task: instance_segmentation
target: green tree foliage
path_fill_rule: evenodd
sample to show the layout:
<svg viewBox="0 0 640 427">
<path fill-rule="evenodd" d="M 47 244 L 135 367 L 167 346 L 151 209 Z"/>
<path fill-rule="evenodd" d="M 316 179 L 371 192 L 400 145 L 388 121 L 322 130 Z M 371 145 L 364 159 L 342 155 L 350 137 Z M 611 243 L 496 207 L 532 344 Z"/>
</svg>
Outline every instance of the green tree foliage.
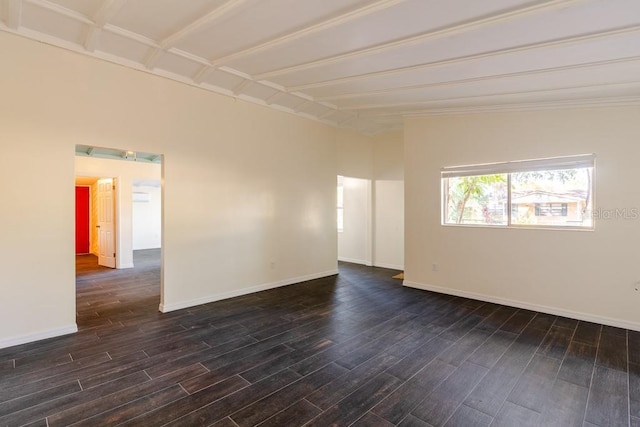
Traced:
<svg viewBox="0 0 640 427">
<path fill-rule="evenodd" d="M 480 201 L 485 199 L 487 189 L 493 185 L 498 183 L 502 183 L 506 182 L 506 174 L 496 174 L 494 175 L 470 176 L 461 177 L 457 178 L 450 189 L 451 200 L 453 204 L 455 219 L 457 224 L 461 224 L 463 220 L 465 208 L 470 198 Z"/>
</svg>

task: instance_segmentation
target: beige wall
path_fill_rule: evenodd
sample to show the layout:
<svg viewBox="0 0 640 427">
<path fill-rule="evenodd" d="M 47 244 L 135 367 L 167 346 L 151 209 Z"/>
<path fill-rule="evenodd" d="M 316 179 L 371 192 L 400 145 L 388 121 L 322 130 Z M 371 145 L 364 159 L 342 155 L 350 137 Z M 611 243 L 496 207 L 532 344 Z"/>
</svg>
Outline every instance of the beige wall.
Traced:
<svg viewBox="0 0 640 427">
<path fill-rule="evenodd" d="M 374 181 L 373 185 L 374 191 L 374 230 L 373 261 L 374 265 L 401 270 L 404 270 L 404 148 L 403 133 L 397 132 L 374 136 Z"/>
<path fill-rule="evenodd" d="M 0 312 L 0 347 L 74 331 L 75 327 L 74 237 L 74 146 L 84 144 L 164 154 L 164 290 L 163 309 L 169 310 L 336 272 L 336 224 L 335 220 L 336 130 L 327 126 L 270 109 L 239 101 L 1 32 L 0 105 L 0 177 L 7 185 L 3 193 L 0 227 L 0 265 L 3 308 Z"/>
<path fill-rule="evenodd" d="M 406 119 L 405 125 L 406 257 L 405 262 L 407 285 L 491 300 L 640 330 L 640 294 L 632 288 L 640 278 L 640 217 L 598 220 L 594 231 L 471 228 L 440 225 L 440 167 L 447 166 L 591 153 L 597 156 L 595 197 L 596 209 L 604 210 L 637 208 L 640 202 L 640 188 L 637 184 L 637 160 L 640 156 L 640 107 L 606 109 L 532 112 Z M 438 264 L 433 272 L 432 263 Z"/>
</svg>

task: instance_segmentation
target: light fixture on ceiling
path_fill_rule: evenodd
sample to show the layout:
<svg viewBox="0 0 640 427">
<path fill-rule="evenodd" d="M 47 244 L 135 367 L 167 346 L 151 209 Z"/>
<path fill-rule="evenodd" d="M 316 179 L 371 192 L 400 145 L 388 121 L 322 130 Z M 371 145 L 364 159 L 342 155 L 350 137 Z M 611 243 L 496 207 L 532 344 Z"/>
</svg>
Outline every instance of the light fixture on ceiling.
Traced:
<svg viewBox="0 0 640 427">
<path fill-rule="evenodd" d="M 137 161 L 137 156 L 136 152 L 132 151 L 126 151 L 124 157 L 126 160 L 130 160 Z"/>
</svg>

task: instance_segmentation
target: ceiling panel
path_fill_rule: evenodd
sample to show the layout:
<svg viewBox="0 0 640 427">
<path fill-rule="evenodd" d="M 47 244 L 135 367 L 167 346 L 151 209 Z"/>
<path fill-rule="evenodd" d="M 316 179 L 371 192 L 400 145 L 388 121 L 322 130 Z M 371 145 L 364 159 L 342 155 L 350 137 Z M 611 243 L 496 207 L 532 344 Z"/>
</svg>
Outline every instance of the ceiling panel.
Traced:
<svg viewBox="0 0 640 427">
<path fill-rule="evenodd" d="M 272 88 L 258 83 L 252 83 L 242 90 L 242 94 L 253 97 L 257 99 L 265 100 L 269 98 L 275 94 L 280 92 Z"/>
<path fill-rule="evenodd" d="M 78 12 L 83 15 L 89 18 L 93 17 L 98 11 L 104 2 L 104 0 L 50 0 L 50 3 L 59 5 L 68 9 Z"/>
<path fill-rule="evenodd" d="M 103 31 L 98 42 L 97 50 L 101 51 L 137 62 L 142 62 L 150 54 L 151 50 L 149 46 L 126 37 L 107 31 Z"/>
<path fill-rule="evenodd" d="M 219 87 L 224 89 L 231 90 L 242 82 L 244 79 L 235 75 L 225 72 L 217 70 L 210 70 L 204 77 L 203 83 L 204 83 Z"/>
<path fill-rule="evenodd" d="M 195 75 L 202 67 L 203 65 L 169 52 L 161 55 L 156 63 L 156 67 L 182 76 L 190 77 Z"/>
<path fill-rule="evenodd" d="M 429 87 L 386 93 L 377 94 L 333 101 L 338 107 L 348 109 L 356 109 L 371 105 L 411 103 L 420 102 L 425 99 L 435 99 L 483 96 L 498 94 L 521 93 L 582 87 L 601 86 L 626 83 L 640 82 L 640 60 L 632 63 L 609 65 L 605 73 L 601 68 L 589 68 L 578 70 L 569 70 L 550 73 L 519 76 L 501 79 L 492 79 L 456 84 Z M 616 75 L 616 80 L 609 79 L 608 75 Z"/>
<path fill-rule="evenodd" d="M 256 77 L 270 79 L 287 87 L 392 69 L 451 60 L 462 57 L 499 52 L 507 50 L 531 48 L 535 44 L 548 43 L 569 37 L 574 38 L 637 24 L 640 16 L 640 0 L 611 0 L 606 2 L 599 1 L 579 4 L 582 6 L 551 13 L 526 15 L 517 19 L 502 21 L 493 25 L 483 26 L 472 31 L 465 31 L 442 38 L 433 38 L 418 44 L 411 44 L 388 50 L 382 50 L 377 53 L 324 63 L 310 68 L 288 71 L 284 70 L 276 71 L 283 74 L 260 75 Z"/>
<path fill-rule="evenodd" d="M 377 108 L 371 108 L 361 111 L 361 117 L 375 117 L 381 115 L 396 115 L 424 114 L 442 108 L 456 109 L 460 111 L 477 107 L 497 108 L 511 105 L 516 106 L 525 106 L 536 109 L 566 105 L 575 106 L 606 103 L 607 100 L 621 99 L 640 96 L 640 84 L 632 86 L 626 85 L 622 86 L 569 89 L 547 92 L 543 91 L 515 94 L 507 94 L 503 95 L 495 94 L 488 97 L 469 97 L 434 99 L 426 100 L 418 104 L 399 107 L 386 106 Z"/>
<path fill-rule="evenodd" d="M 512 10 L 517 6 L 530 5 L 531 1 L 496 0 L 473 2 L 466 0 L 451 0 L 444 2 L 437 0 L 406 0 L 391 4 L 391 6 L 327 28 L 318 33 L 313 33 L 288 43 L 286 49 L 268 49 L 257 54 L 231 61 L 228 65 L 235 68 L 241 69 L 250 74 L 259 74 L 270 70 L 304 63 L 382 44 L 390 40 L 397 40 L 417 35 L 425 32 L 434 31 L 453 25 L 461 25 L 475 18 L 481 18 L 488 14 L 505 13 Z M 388 25 L 389 22 L 402 22 L 402 25 Z M 437 9 L 439 13 L 432 13 Z"/>
<path fill-rule="evenodd" d="M 22 11 L 22 25 L 34 31 L 49 35 L 59 39 L 77 44 L 81 44 L 88 28 L 87 24 L 67 16 L 57 13 L 51 9 L 42 7 L 36 4 L 24 3 Z"/>
<path fill-rule="evenodd" d="M 293 110 L 300 105 L 303 100 L 299 97 L 286 93 L 282 93 L 276 97 L 271 100 L 273 104 L 288 108 Z"/>
<path fill-rule="evenodd" d="M 300 108 L 300 112 L 303 113 L 308 114 L 312 116 L 320 116 L 333 109 L 318 103 L 307 103 Z"/>
<path fill-rule="evenodd" d="M 206 27 L 181 41 L 177 46 L 200 56 L 213 60 L 250 47 L 303 28 L 307 25 L 324 20 L 357 7 L 372 2 L 365 0 L 333 0 L 311 1 L 289 0 L 252 0 L 240 13 L 232 14 L 221 19 L 214 25 Z"/>
<path fill-rule="evenodd" d="M 373 133 L 401 127 L 404 115 L 547 108 L 640 103 L 640 0 L 187 0 L 0 0 L 3 24 L 0 29 L 157 74 L 229 96 L 282 109 L 358 131 Z"/>
<path fill-rule="evenodd" d="M 156 40 L 160 41 L 194 21 L 204 14 L 224 4 L 227 0 L 190 0 L 186 1 L 164 0 L 128 0 L 111 21 L 112 24 Z"/>
<path fill-rule="evenodd" d="M 326 84 L 300 89 L 311 95 L 320 98 L 329 98 L 340 95 L 414 86 L 418 85 L 478 78 L 497 77 L 517 73 L 535 72 L 539 70 L 551 70 L 566 67 L 574 67 L 578 69 L 582 66 L 639 57 L 640 53 L 640 30 L 578 43 L 572 43 L 537 49 L 528 49 L 504 54 L 484 56 L 477 58 L 419 67 L 405 71 L 398 71 L 371 76 L 367 78 L 346 79 L 332 84 Z"/>
</svg>

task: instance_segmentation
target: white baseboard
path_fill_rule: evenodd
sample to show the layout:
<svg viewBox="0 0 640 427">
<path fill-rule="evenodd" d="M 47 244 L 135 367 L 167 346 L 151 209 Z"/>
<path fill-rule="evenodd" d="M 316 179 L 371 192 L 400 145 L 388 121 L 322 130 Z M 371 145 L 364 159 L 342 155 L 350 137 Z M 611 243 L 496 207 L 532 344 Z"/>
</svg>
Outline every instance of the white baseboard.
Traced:
<svg viewBox="0 0 640 427">
<path fill-rule="evenodd" d="M 192 300 L 170 304 L 160 304 L 159 309 L 161 312 L 165 313 L 217 301 L 244 295 L 275 288 L 294 284 L 310 280 L 336 275 L 338 274 L 338 269 L 283 280 L 259 285 L 232 291 L 215 294 Z"/>
<path fill-rule="evenodd" d="M 73 324 L 65 327 L 48 330 L 36 333 L 34 333 L 6 339 L 0 339 L 0 349 L 46 339 L 69 334 L 76 333 L 78 330 L 77 324 Z"/>
<path fill-rule="evenodd" d="M 359 264 L 367 266 L 372 266 L 372 264 L 370 261 L 366 260 L 357 259 L 345 257 L 338 257 L 338 261 Z"/>
<path fill-rule="evenodd" d="M 563 309 L 561 308 L 535 304 L 488 295 L 475 293 L 466 291 L 404 280 L 403 286 L 467 298 L 504 305 L 560 316 L 616 327 L 638 331 L 640 331 L 640 323 L 628 321 L 623 319 L 618 319 L 586 313 Z"/>
<path fill-rule="evenodd" d="M 384 268 L 390 269 L 403 271 L 404 270 L 404 266 L 403 265 L 399 265 L 384 263 L 380 263 L 376 262 L 375 264 L 374 262 L 374 266 Z"/>
<path fill-rule="evenodd" d="M 134 268 L 134 264 L 132 263 L 127 263 L 123 264 L 120 264 L 115 267 L 118 269 L 125 269 Z"/>
</svg>

